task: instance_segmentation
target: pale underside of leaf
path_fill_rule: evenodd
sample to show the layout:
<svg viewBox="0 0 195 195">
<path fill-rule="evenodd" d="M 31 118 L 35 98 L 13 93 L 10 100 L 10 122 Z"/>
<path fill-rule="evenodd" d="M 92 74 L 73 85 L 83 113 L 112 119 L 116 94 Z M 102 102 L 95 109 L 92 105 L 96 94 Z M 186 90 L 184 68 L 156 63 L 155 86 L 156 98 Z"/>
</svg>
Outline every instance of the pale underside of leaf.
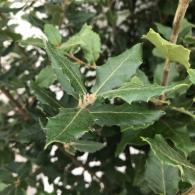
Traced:
<svg viewBox="0 0 195 195">
<path fill-rule="evenodd" d="M 70 52 L 78 50 L 80 47 L 83 51 L 84 55 L 84 57 L 87 61 L 87 62 L 92 64 L 98 59 L 100 54 L 101 46 L 100 38 L 98 34 L 92 31 L 92 27 L 85 24 L 84 24 L 81 30 L 67 41 L 61 45 L 59 49 L 62 50 L 64 50 Z"/>
<path fill-rule="evenodd" d="M 194 85 L 195 83 L 195 69 L 188 69 L 188 73 L 191 81 Z"/>
<path fill-rule="evenodd" d="M 157 85 L 139 86 L 135 87 L 131 86 L 129 88 L 126 84 L 125 86 L 118 89 L 112 90 L 99 94 L 99 96 L 103 96 L 105 98 L 115 98 L 117 97 L 122 99 L 128 103 L 131 104 L 132 102 L 139 101 L 144 101 L 148 102 L 151 98 L 156 97 L 168 92 L 178 90 L 176 89 L 185 88 L 189 85 L 185 84 L 179 84 L 177 85 L 173 85 L 164 87 L 162 86 Z"/>
<path fill-rule="evenodd" d="M 181 64 L 188 68 L 190 67 L 189 59 L 190 55 L 190 50 L 186 48 L 181 45 L 177 45 L 170 42 L 164 39 L 157 33 L 152 29 L 150 29 L 150 31 L 145 35 L 143 37 L 148 40 L 153 44 L 154 44 L 157 50 L 157 52 L 160 57 L 167 58 L 171 61 L 180 63 Z"/>
</svg>

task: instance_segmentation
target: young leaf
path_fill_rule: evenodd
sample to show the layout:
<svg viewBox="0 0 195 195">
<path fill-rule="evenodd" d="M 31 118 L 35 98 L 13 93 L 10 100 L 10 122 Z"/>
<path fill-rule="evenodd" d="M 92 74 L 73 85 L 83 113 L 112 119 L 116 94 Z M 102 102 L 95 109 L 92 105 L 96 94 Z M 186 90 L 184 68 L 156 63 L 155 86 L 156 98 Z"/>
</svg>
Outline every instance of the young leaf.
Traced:
<svg viewBox="0 0 195 195">
<path fill-rule="evenodd" d="M 123 53 L 118 56 L 110 58 L 105 65 L 102 66 L 97 68 L 97 73 L 96 84 L 92 89 L 93 93 L 99 94 L 106 91 L 114 88 L 119 87 L 125 82 L 129 80 L 131 76 L 135 74 L 137 69 L 138 69 L 142 62 L 142 44 L 137 44 Z"/>
<path fill-rule="evenodd" d="M 187 68 L 191 67 L 190 66 L 189 62 L 190 50 L 185 48 L 181 45 L 177 45 L 170 42 L 164 39 L 157 33 L 152 29 L 150 29 L 150 31 L 145 35 L 142 37 L 148 40 L 153 44 L 154 44 L 160 57 L 167 58 L 171 61 L 176 62 L 177 62 L 183 65 Z"/>
<path fill-rule="evenodd" d="M 60 49 L 67 51 L 72 51 L 78 49 L 79 46 L 83 51 L 84 55 L 84 56 L 87 61 L 87 62 L 92 64 L 99 58 L 101 46 L 100 38 L 98 34 L 92 31 L 92 27 L 85 24 L 82 28 L 81 31 L 69 39 L 68 41 L 61 45 Z"/>
<path fill-rule="evenodd" d="M 76 148 L 74 149 L 76 149 L 82 152 L 88 152 L 93 153 L 97 151 L 102 149 L 102 148 L 106 146 L 106 144 L 105 143 L 101 143 L 92 141 L 81 140 L 77 140 L 79 141 L 73 142 L 70 144 Z"/>
<path fill-rule="evenodd" d="M 59 46 L 61 42 L 61 38 L 62 39 L 60 34 L 57 28 L 54 26 L 50 24 L 45 24 L 44 29 L 44 31 L 47 36 L 50 43 L 56 46 Z"/>
<path fill-rule="evenodd" d="M 56 80 L 56 76 L 51 66 L 46 66 L 48 67 L 43 68 L 40 72 L 37 77 L 36 82 L 39 87 L 43 87 L 47 88 Z"/>
<path fill-rule="evenodd" d="M 78 67 L 71 62 L 66 58 L 63 56 L 55 49 L 48 43 L 46 45 L 46 49 L 47 53 L 51 60 L 52 64 L 52 66 L 56 72 L 58 77 L 59 81 L 61 80 L 64 85 L 69 83 L 66 81 L 70 80 L 69 81 L 71 85 L 77 93 L 81 94 L 85 94 L 86 92 L 86 90 L 82 82 L 80 73 Z M 63 87 L 67 87 L 67 93 L 69 94 L 73 94 L 72 88 L 69 85 Z M 64 77 L 68 77 L 65 79 L 64 81 Z"/>
<path fill-rule="evenodd" d="M 195 169 L 194 165 L 193 165 L 185 159 L 186 158 L 167 144 L 167 143 L 161 135 L 157 135 L 156 134 L 155 139 L 147 138 L 143 138 L 142 136 L 143 141 L 146 141 L 150 146 L 156 157 L 162 162 L 173 166 L 179 168 L 180 172 L 182 177 L 189 181 L 191 184 L 195 184 Z"/>
<path fill-rule="evenodd" d="M 188 69 L 188 73 L 190 77 L 191 82 L 194 84 L 195 84 L 195 69 Z"/>
<path fill-rule="evenodd" d="M 149 107 L 143 105 L 137 104 L 130 105 L 126 104 L 124 104 L 119 106 L 107 105 L 100 105 L 92 107 L 90 111 L 93 116 L 94 114 L 95 122 L 95 123 L 101 126 L 105 126 L 104 125 L 108 126 L 117 125 L 125 127 L 128 127 L 132 129 L 140 129 L 145 128 L 152 124 L 162 116 L 166 113 L 160 110 L 149 109 Z"/>
<path fill-rule="evenodd" d="M 117 97 L 122 99 L 128 103 L 131 104 L 132 102 L 139 101 L 145 101 L 147 102 L 152 98 L 171 91 L 177 90 L 181 88 L 185 88 L 189 85 L 185 84 L 179 84 L 175 85 L 172 85 L 164 87 L 165 86 L 153 85 L 141 86 L 123 85 L 125 86 L 114 90 L 107 91 L 100 94 L 99 95 L 99 96 L 103 96 L 105 98 L 113 98 Z"/>
<path fill-rule="evenodd" d="M 151 151 L 146 162 L 146 166 L 145 175 L 144 177 L 147 184 L 152 190 L 155 194 L 170 195 L 176 194 L 178 190 L 178 184 L 180 180 L 179 174 L 177 168 L 170 165 L 165 164 L 164 162 L 159 160 Z"/>
<path fill-rule="evenodd" d="M 67 143 L 76 139 L 80 138 L 83 134 L 89 130 L 91 125 L 93 124 L 93 120 L 92 116 L 87 110 L 83 109 L 66 108 L 61 110 L 59 114 L 54 117 L 49 118 L 48 123 L 46 127 L 46 136 L 47 138 L 46 143 L 46 147 L 53 142 L 56 142 Z"/>
</svg>

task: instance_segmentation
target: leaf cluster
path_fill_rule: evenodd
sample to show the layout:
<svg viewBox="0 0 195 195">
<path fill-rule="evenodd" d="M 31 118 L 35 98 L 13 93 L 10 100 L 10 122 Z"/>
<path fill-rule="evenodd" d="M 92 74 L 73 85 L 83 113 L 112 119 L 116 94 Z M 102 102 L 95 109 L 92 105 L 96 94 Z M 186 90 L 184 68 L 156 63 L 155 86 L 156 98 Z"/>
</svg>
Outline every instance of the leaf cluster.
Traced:
<svg viewBox="0 0 195 195">
<path fill-rule="evenodd" d="M 89 0 L 73 1 L 50 0 L 39 4 L 35 1 L 24 2 L 18 9 L 14 2 L 2 0 L 0 4 L 0 92 L 0 194 L 12 194 L 21 195 L 26 194 L 29 187 L 36 189 L 35 195 L 55 194 L 59 193 L 71 195 L 77 194 L 128 195 L 151 195 L 159 194 L 168 195 L 185 194 L 192 191 L 195 183 L 194 147 L 195 133 L 195 109 L 194 105 L 195 97 L 194 30 L 194 2 L 191 3 L 185 19 L 182 22 L 177 44 L 173 44 L 169 40 L 172 29 L 171 25 L 178 1 L 150 1 L 146 0 L 134 1 Z M 22 15 L 22 19 L 30 23 L 32 27 L 37 28 L 42 32 L 42 36 L 29 36 L 25 38 L 23 33 L 17 33 L 17 27 L 21 24 L 12 25 L 12 17 L 17 14 Z M 80 71 L 80 66 L 96 69 L 96 81 L 90 92 L 86 89 L 84 76 Z M 161 85 L 164 60 L 168 58 L 171 62 L 167 87 Z M 52 188 L 50 193 L 44 183 L 47 179 Z M 110 104 L 114 100 L 120 100 L 119 104 Z M 166 94 L 166 101 L 158 98 Z"/>
</svg>

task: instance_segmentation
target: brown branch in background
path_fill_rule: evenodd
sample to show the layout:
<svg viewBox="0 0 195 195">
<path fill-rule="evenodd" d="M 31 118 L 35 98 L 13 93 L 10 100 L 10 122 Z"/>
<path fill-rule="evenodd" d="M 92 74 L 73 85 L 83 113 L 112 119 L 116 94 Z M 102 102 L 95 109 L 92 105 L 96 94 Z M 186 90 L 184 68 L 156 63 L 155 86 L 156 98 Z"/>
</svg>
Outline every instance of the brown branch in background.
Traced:
<svg viewBox="0 0 195 195">
<path fill-rule="evenodd" d="M 173 27 L 171 36 L 170 40 L 172 43 L 176 43 L 177 41 L 177 40 L 179 33 L 181 21 L 182 21 L 185 15 L 185 14 L 190 2 L 190 0 L 180 0 L 179 3 L 178 8 L 177 8 L 173 23 Z"/>
<path fill-rule="evenodd" d="M 179 2 L 175 15 L 172 28 L 172 33 L 170 39 L 171 42 L 175 44 L 177 41 L 179 33 L 181 22 L 183 19 L 185 15 L 185 14 L 190 2 L 190 0 L 179 0 Z M 163 73 L 163 77 L 161 83 L 162 86 L 166 86 L 168 82 L 169 75 L 170 69 L 170 60 L 167 58 L 165 61 Z M 165 95 L 163 95 L 159 98 L 162 100 L 164 100 L 166 99 Z"/>
<path fill-rule="evenodd" d="M 69 4 L 70 4 L 69 0 L 64 0 L 62 3 L 61 12 L 62 12 L 60 16 L 59 23 L 59 27 L 60 29 L 63 24 L 64 20 L 64 19 L 66 16 L 66 11 L 67 9 Z"/>
<path fill-rule="evenodd" d="M 11 104 L 17 107 L 18 112 L 20 112 L 20 113 L 26 121 L 30 119 L 30 118 L 28 114 L 21 104 L 17 101 L 7 89 L 3 87 L 0 88 L 0 89 L 3 94 L 9 99 Z"/>
</svg>

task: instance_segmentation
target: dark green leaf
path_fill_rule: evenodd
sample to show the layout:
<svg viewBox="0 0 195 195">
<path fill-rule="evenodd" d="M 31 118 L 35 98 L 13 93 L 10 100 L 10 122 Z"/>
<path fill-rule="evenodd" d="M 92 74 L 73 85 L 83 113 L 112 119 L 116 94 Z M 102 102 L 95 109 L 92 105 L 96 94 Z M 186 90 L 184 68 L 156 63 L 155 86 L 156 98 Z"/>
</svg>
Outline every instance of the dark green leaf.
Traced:
<svg viewBox="0 0 195 195">
<path fill-rule="evenodd" d="M 79 140 L 75 142 L 73 142 L 70 144 L 76 148 L 74 149 L 78 149 L 76 150 L 83 152 L 88 152 L 93 153 L 97 151 L 102 149 L 102 148 L 106 146 L 106 144 L 105 143 L 101 143 L 92 141 L 83 140 Z"/>
<path fill-rule="evenodd" d="M 139 136 L 140 132 L 141 131 L 137 131 L 131 130 L 133 131 L 128 130 L 130 131 L 126 131 L 122 132 L 120 143 L 119 142 L 117 146 L 116 153 L 115 151 L 116 156 L 123 152 L 125 148 L 127 145 L 127 144 L 131 144 L 134 140 L 137 140 L 135 139 Z"/>
<path fill-rule="evenodd" d="M 178 184 L 180 180 L 179 174 L 177 168 L 170 165 L 166 164 L 162 161 L 159 160 L 154 154 L 150 152 L 150 154 L 146 162 L 146 168 L 145 175 L 145 179 L 150 188 L 155 194 L 170 195 L 176 194 L 178 191 Z"/>
<path fill-rule="evenodd" d="M 12 175 L 12 174 L 8 169 L 0 168 L 0 174 L 1 172 L 0 177 L 0 181 L 4 183 L 9 184 L 13 182 L 14 180 L 14 179 Z"/>
<path fill-rule="evenodd" d="M 152 124 L 162 116 L 166 113 L 160 110 L 155 110 L 148 107 L 144 105 L 134 104 L 132 105 L 124 104 L 119 106 L 107 105 L 102 105 L 94 106 L 91 110 L 91 114 L 93 114 L 95 119 L 95 123 L 101 126 L 107 125 L 106 126 L 118 125 L 124 127 L 123 130 L 127 129 L 125 128 L 132 129 L 142 129 L 147 127 Z"/>
<path fill-rule="evenodd" d="M 195 147 L 191 140 L 187 129 L 185 125 L 184 127 L 176 128 L 172 129 L 173 135 L 171 138 L 171 139 L 174 143 L 177 148 L 184 152 L 184 153 L 187 158 L 188 154 L 189 154 L 193 151 L 195 151 Z"/>
<path fill-rule="evenodd" d="M 66 109 L 61 109 L 60 113 L 54 117 L 50 118 L 49 117 L 48 123 L 46 127 L 47 131 L 46 132 L 47 141 L 46 139 L 46 147 L 53 142 L 67 143 L 76 139 L 80 138 L 85 132 L 89 131 L 91 126 L 93 123 L 93 119 L 91 115 L 87 110 L 83 109 L 64 108 Z"/>
<path fill-rule="evenodd" d="M 2 191 L 1 193 L 0 191 L 0 195 L 6 195 L 4 194 L 9 195 L 26 195 L 26 193 L 24 189 L 17 187 L 16 188 L 13 184 L 12 186 L 9 186 Z"/>
<path fill-rule="evenodd" d="M 192 184 L 195 184 L 195 167 L 191 163 L 187 161 L 185 157 L 168 145 L 164 139 L 161 135 L 156 135 L 155 139 L 147 138 L 141 138 L 145 141 L 151 146 L 151 148 L 155 155 L 160 161 L 166 164 L 168 164 L 178 168 L 180 171 L 182 178 L 186 180 Z"/>
<path fill-rule="evenodd" d="M 126 51 L 118 56 L 110 58 L 105 65 L 102 66 L 97 68 L 97 73 L 96 84 L 92 89 L 92 91 L 96 94 L 101 94 L 101 93 L 117 87 L 120 87 L 123 83 L 128 81 L 129 79 L 130 81 L 131 76 L 135 74 L 142 62 L 142 44 L 137 44 L 130 49 Z"/>
<path fill-rule="evenodd" d="M 44 44 L 42 40 L 38 38 L 28 38 L 28 39 L 20 41 L 21 44 L 25 46 L 32 45 L 36 47 L 44 48 Z"/>
<path fill-rule="evenodd" d="M 104 92 L 98 95 L 105 97 L 103 98 L 115 98 L 117 97 L 122 99 L 128 103 L 131 104 L 132 102 L 139 101 L 144 101 L 148 102 L 151 98 L 159 96 L 162 94 L 172 91 L 175 91 L 182 88 L 185 88 L 189 85 L 185 84 L 172 85 L 164 87 L 159 85 L 154 85 L 138 86 L 134 86 L 127 84 L 122 87 L 117 89 Z"/>
<path fill-rule="evenodd" d="M 163 35 L 165 39 L 166 38 L 168 41 L 170 38 L 170 36 L 172 31 L 171 27 L 166 26 L 159 23 L 155 23 L 157 27 L 159 33 Z"/>
<path fill-rule="evenodd" d="M 48 43 L 46 45 L 46 49 L 48 56 L 49 56 L 52 63 L 52 66 L 57 75 L 57 76 L 59 80 L 63 85 L 66 89 L 65 89 L 68 94 L 74 94 L 73 90 L 72 90 L 71 86 L 72 86 L 77 93 L 81 94 L 85 94 L 86 92 L 86 90 L 82 82 L 80 73 L 78 69 L 78 67 L 67 59 L 67 58 L 64 57 Z M 70 87 L 70 83 L 71 85 Z"/>
<path fill-rule="evenodd" d="M 39 101 L 43 104 L 47 104 L 54 107 L 55 108 L 63 107 L 63 103 L 62 105 L 59 101 L 57 101 L 51 92 L 43 88 L 41 88 L 34 82 L 31 83 L 31 88 L 32 88 Z"/>
</svg>

